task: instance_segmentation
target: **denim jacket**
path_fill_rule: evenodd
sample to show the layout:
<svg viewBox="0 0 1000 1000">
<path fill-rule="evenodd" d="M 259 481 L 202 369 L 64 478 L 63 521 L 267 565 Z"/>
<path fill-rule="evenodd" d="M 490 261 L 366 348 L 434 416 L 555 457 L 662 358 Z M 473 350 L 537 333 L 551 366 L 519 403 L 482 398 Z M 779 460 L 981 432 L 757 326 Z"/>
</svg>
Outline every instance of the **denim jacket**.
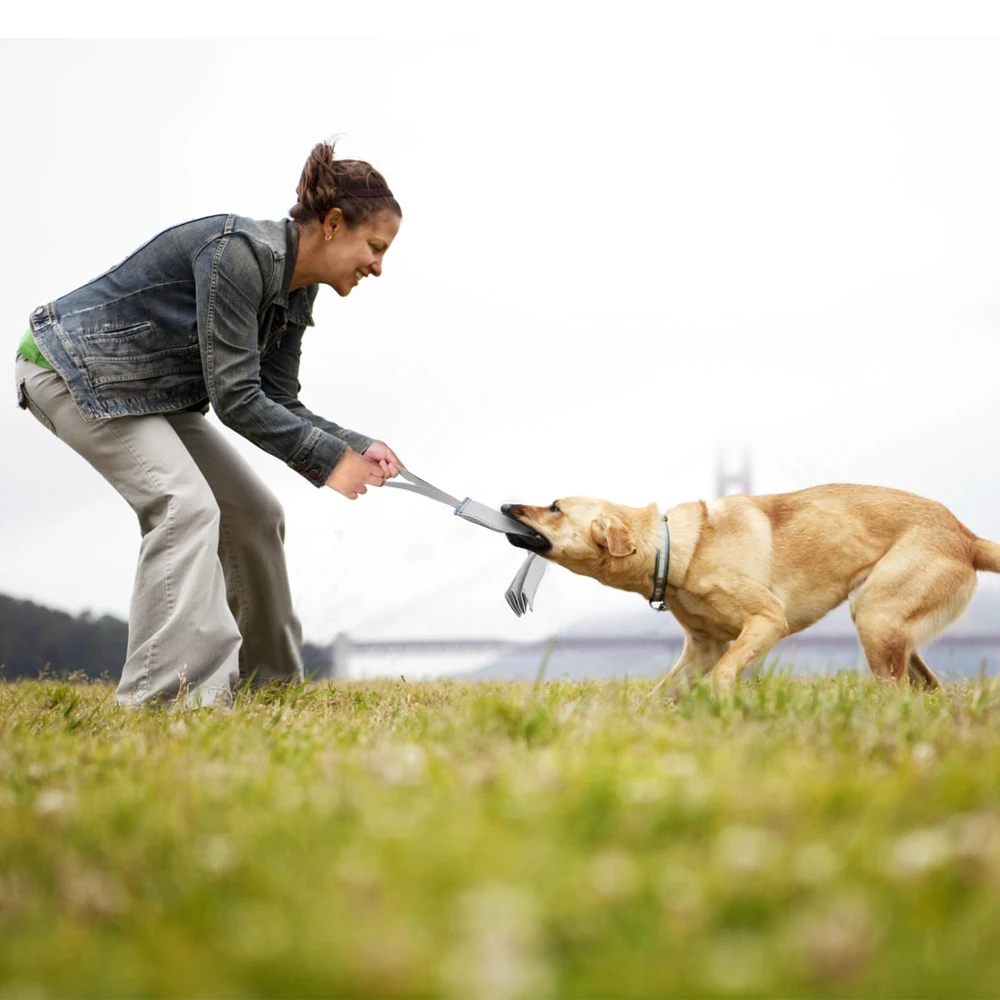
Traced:
<svg viewBox="0 0 1000 1000">
<path fill-rule="evenodd" d="M 373 440 L 312 413 L 298 400 L 301 342 L 306 327 L 311 325 L 317 285 L 289 291 L 298 245 L 298 231 L 293 221 L 258 221 L 234 215 L 218 215 L 194 220 L 163 231 L 101 276 L 31 313 L 30 322 L 37 345 L 69 388 L 85 420 L 174 412 L 211 404 L 222 422 L 267 452 L 278 457 L 317 486 L 323 486 L 348 447 L 362 453 Z"/>
</svg>

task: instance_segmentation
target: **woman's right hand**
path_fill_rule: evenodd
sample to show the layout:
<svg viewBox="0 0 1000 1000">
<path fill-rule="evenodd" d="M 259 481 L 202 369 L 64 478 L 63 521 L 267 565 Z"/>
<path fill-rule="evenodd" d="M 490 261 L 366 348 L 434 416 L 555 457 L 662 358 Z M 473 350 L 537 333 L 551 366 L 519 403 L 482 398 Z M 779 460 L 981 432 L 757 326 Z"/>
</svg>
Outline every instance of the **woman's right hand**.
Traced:
<svg viewBox="0 0 1000 1000">
<path fill-rule="evenodd" d="M 387 473 L 380 464 L 367 459 L 352 449 L 348 449 L 336 466 L 326 485 L 351 500 L 357 499 L 359 495 L 367 492 L 367 485 L 380 486 L 384 484 Z"/>
</svg>

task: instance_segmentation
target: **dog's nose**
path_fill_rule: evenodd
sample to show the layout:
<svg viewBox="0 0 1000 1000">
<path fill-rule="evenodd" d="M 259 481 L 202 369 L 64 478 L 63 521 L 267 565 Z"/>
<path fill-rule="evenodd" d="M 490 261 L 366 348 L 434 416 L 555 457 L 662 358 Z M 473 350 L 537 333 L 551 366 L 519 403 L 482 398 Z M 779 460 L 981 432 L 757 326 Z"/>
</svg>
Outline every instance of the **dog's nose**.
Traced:
<svg viewBox="0 0 1000 1000">
<path fill-rule="evenodd" d="M 509 515 L 514 505 L 510 504 L 503 504 L 501 507 L 501 512 L 506 515 Z"/>
</svg>

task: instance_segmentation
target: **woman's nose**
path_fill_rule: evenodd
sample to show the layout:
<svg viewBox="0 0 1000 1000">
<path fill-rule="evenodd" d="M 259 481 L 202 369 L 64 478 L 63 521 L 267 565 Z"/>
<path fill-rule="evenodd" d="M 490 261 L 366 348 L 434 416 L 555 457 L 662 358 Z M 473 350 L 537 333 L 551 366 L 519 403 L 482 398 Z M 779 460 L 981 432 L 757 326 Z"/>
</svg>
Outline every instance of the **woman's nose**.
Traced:
<svg viewBox="0 0 1000 1000">
<path fill-rule="evenodd" d="M 372 275 L 377 277 L 381 275 L 382 267 L 380 262 L 376 260 L 372 262 L 370 266 L 369 271 Z"/>
</svg>

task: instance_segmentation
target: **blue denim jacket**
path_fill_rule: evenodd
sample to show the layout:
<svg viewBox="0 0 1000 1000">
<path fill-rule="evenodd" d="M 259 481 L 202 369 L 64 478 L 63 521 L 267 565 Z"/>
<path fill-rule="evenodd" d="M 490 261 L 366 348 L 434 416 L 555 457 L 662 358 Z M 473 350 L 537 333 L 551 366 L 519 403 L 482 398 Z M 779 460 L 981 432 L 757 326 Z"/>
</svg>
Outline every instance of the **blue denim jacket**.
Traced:
<svg viewBox="0 0 1000 1000">
<path fill-rule="evenodd" d="M 298 231 L 293 221 L 258 221 L 233 215 L 218 215 L 194 220 L 163 231 L 101 276 L 31 313 L 30 323 L 37 344 L 67 385 L 85 420 L 181 411 L 211 404 L 222 422 L 321 487 L 349 446 L 362 453 L 373 441 L 310 412 L 298 399 L 301 342 L 306 327 L 311 325 L 317 285 L 289 291 L 298 245 Z"/>
</svg>

